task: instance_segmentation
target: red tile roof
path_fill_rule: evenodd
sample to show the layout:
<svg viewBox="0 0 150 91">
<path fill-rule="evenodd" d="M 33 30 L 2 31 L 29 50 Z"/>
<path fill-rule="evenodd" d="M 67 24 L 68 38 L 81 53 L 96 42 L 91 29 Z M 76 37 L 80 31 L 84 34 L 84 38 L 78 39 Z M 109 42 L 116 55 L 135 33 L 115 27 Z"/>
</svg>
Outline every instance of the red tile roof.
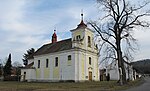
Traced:
<svg viewBox="0 0 150 91">
<path fill-rule="evenodd" d="M 33 56 L 41 55 L 51 53 L 62 51 L 71 49 L 72 47 L 72 43 L 71 39 L 72 38 L 68 39 L 56 42 L 57 43 L 52 43 L 44 45 L 36 51 L 34 55 Z"/>
</svg>

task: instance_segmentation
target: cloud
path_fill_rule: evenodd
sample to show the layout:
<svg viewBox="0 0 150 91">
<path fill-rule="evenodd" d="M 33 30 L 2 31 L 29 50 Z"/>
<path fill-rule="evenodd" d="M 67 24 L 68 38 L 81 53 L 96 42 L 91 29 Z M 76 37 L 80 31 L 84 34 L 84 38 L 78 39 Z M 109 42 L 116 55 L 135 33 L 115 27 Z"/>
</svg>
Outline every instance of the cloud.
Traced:
<svg viewBox="0 0 150 91">
<path fill-rule="evenodd" d="M 71 37 L 71 33 L 70 30 L 76 28 L 80 21 L 81 17 L 80 18 L 81 10 L 82 9 L 83 9 L 84 15 L 84 19 L 85 21 L 94 20 L 98 19 L 99 15 L 101 15 L 101 14 L 97 9 L 95 1 L 91 0 L 2 0 L 0 4 L 0 13 L 1 11 L 0 18 L 0 37 L 1 41 L 0 50 L 0 59 L 3 59 L 8 56 L 9 53 L 12 53 L 12 60 L 22 62 L 22 56 L 29 48 L 33 48 L 37 49 L 38 48 L 44 44 L 52 42 L 51 41 L 51 37 L 54 31 L 53 31 L 56 27 L 56 31 L 58 38 L 58 40 L 66 39 Z M 147 36 L 149 39 L 148 35 L 145 35 L 145 33 L 143 33 L 145 42 L 143 44 L 148 41 L 146 37 Z M 139 38 L 140 40 L 140 36 L 143 38 L 140 34 Z M 148 43 L 144 44 L 148 46 Z"/>
<path fill-rule="evenodd" d="M 25 0 L 2 0 L 0 4 L 0 13 L 1 11 L 0 18 L 0 39 L 4 41 L 1 41 L 0 50 L 0 59 L 4 59 L 10 53 L 12 53 L 12 60 L 22 62 L 22 57 L 23 53 L 25 53 L 27 49 L 32 48 L 32 47 L 36 49 L 46 43 L 50 43 L 51 39 L 51 35 L 52 35 L 55 28 L 56 26 L 57 32 L 58 40 L 66 39 L 71 37 L 71 33 L 70 30 L 74 28 L 76 28 L 77 25 L 80 21 L 80 11 L 90 5 L 90 3 L 85 3 L 85 1 L 83 0 L 80 4 L 76 1 L 72 0 L 67 1 L 61 0 L 56 1 L 52 0 L 47 1 L 47 0 L 38 1 L 36 0 L 29 0 L 31 1 Z"/>
<path fill-rule="evenodd" d="M 134 36 L 138 41 L 139 46 L 139 50 L 135 55 L 135 61 L 142 59 L 146 59 L 150 58 L 149 56 L 150 52 L 149 49 L 150 43 L 150 39 L 149 41 L 150 37 L 149 35 L 150 33 L 149 29 L 143 28 L 139 28 L 139 31 L 138 29 L 136 30 L 135 31 Z"/>
<path fill-rule="evenodd" d="M 8 54 L 8 53 L 12 53 L 13 61 L 21 61 L 21 57 L 23 57 L 19 55 L 23 55 L 23 51 L 31 47 L 39 46 L 39 40 L 42 40 L 42 35 L 40 35 L 37 37 L 34 36 L 43 32 L 38 31 L 37 33 L 38 28 L 39 29 L 36 25 L 26 22 L 25 13 L 28 11 L 23 7 L 25 7 L 27 3 L 25 1 L 27 0 L 5 0 L 7 1 L 2 1 L 0 4 L 0 12 L 3 12 L 0 15 L 0 34 L 1 43 L 0 52 L 1 56 L 0 57 L 1 59 L 5 58 Z M 45 40 L 41 42 L 41 43 L 45 42 Z"/>
</svg>

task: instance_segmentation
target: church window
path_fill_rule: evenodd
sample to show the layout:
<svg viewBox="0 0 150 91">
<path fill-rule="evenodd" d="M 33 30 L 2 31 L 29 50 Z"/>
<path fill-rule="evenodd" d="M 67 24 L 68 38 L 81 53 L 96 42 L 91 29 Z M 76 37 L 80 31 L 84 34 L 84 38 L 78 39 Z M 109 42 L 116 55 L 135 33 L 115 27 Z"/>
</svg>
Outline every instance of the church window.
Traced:
<svg viewBox="0 0 150 91">
<path fill-rule="evenodd" d="M 68 66 L 71 66 L 71 55 L 68 55 L 68 61 L 67 62 Z"/>
<path fill-rule="evenodd" d="M 38 68 L 40 68 L 40 60 L 38 60 Z"/>
<path fill-rule="evenodd" d="M 76 38 L 77 42 L 78 41 L 81 39 L 80 35 L 77 35 Z"/>
<path fill-rule="evenodd" d="M 91 65 L 91 57 L 89 57 L 89 65 Z"/>
<path fill-rule="evenodd" d="M 55 67 L 58 67 L 58 57 L 56 57 L 55 60 Z"/>
<path fill-rule="evenodd" d="M 46 68 L 48 68 L 49 60 L 50 59 L 46 59 Z"/>
<path fill-rule="evenodd" d="M 88 36 L 88 47 L 91 47 L 91 38 L 92 37 Z"/>
<path fill-rule="evenodd" d="M 71 55 L 68 56 L 68 61 L 71 61 Z"/>
</svg>

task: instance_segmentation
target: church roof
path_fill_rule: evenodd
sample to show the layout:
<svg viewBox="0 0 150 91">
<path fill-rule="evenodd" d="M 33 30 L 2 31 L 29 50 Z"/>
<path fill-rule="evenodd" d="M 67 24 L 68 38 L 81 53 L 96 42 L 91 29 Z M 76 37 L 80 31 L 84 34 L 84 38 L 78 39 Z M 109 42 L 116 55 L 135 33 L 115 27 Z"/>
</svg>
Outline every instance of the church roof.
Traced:
<svg viewBox="0 0 150 91">
<path fill-rule="evenodd" d="M 27 68 L 32 68 L 32 67 L 34 64 L 34 62 L 31 63 L 24 67 Z"/>
<path fill-rule="evenodd" d="M 46 54 L 51 53 L 57 52 L 65 50 L 68 50 L 72 48 L 72 43 L 71 39 L 72 38 L 60 41 L 53 43 L 46 44 L 44 45 L 35 52 L 34 56 Z"/>
<path fill-rule="evenodd" d="M 80 23 L 77 27 L 77 29 L 80 28 L 86 28 L 87 26 L 82 19 Z"/>
</svg>

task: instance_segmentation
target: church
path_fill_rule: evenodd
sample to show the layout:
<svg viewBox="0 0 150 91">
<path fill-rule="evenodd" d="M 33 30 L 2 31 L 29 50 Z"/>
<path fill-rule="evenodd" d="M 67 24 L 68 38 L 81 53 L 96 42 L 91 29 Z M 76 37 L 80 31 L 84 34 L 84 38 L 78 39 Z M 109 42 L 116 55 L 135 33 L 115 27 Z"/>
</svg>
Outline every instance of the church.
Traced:
<svg viewBox="0 0 150 91">
<path fill-rule="evenodd" d="M 52 36 L 52 42 L 44 45 L 39 48 L 28 60 L 28 65 L 25 67 L 21 69 L 21 81 L 26 81 L 30 82 L 34 81 L 45 82 L 50 82 L 69 81 L 77 82 L 88 81 L 99 81 L 99 76 L 98 57 L 98 49 L 95 44 L 94 41 L 94 31 L 87 27 L 87 24 L 84 23 L 83 18 L 83 14 L 81 14 L 81 20 L 80 22 L 75 29 L 70 30 L 71 34 L 72 32 L 72 36 L 71 38 L 59 41 L 57 41 L 57 35 L 55 31 L 54 32 Z"/>
</svg>

